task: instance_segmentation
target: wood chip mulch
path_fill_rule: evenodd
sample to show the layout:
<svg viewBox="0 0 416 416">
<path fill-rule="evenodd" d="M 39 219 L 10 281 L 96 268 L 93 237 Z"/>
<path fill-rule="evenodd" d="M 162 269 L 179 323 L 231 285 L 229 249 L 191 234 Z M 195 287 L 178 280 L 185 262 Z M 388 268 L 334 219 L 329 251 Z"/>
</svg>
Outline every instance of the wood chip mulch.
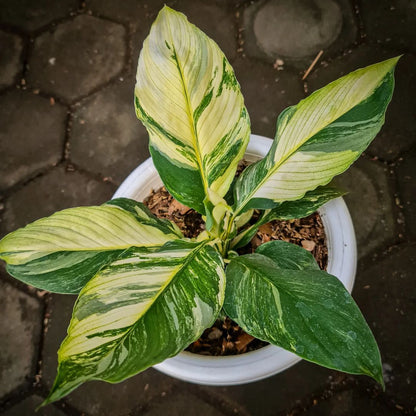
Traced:
<svg viewBox="0 0 416 416">
<path fill-rule="evenodd" d="M 215 356 L 236 355 L 255 350 L 267 345 L 268 343 L 255 338 L 252 336 L 244 332 L 241 327 L 229 318 L 227 317 L 224 319 L 218 319 L 211 328 L 206 329 L 199 339 L 188 346 L 187 351 L 204 355 Z"/>
<path fill-rule="evenodd" d="M 165 187 L 162 187 L 155 191 L 153 189 L 151 193 L 143 202 L 151 211 L 155 215 L 160 218 L 168 219 L 176 223 L 186 238 L 196 238 L 206 227 L 201 215 L 192 209 L 182 204 L 173 198 L 166 189 Z"/>
</svg>

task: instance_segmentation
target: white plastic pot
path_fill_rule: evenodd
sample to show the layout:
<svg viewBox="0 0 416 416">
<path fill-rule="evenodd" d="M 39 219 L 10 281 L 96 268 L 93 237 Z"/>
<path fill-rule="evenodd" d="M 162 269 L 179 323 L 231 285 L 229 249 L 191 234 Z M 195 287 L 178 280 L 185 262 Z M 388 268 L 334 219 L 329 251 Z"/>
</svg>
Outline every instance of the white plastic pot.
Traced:
<svg viewBox="0 0 416 416">
<path fill-rule="evenodd" d="M 263 379 L 278 373 L 290 367 L 302 359 L 297 356 L 281 348 L 270 345 L 241 355 L 217 357 L 199 355 L 184 351 L 175 357 L 168 359 L 153 367 L 164 373 L 182 380 L 207 385 L 238 385 Z M 337 198 L 322 206 L 319 210 L 326 233 L 328 252 L 328 264 L 327 271 L 339 278 L 350 293 L 352 290 L 355 277 L 357 260 L 355 235 L 351 218 L 346 205 L 342 198 Z M 157 189 L 163 184 L 150 157 L 132 172 L 121 185 L 112 198 L 125 197 L 141 201 L 147 197 L 152 189 Z M 272 140 L 259 135 L 252 135 L 245 156 L 245 160 L 254 161 L 265 156 L 271 145 Z"/>
</svg>

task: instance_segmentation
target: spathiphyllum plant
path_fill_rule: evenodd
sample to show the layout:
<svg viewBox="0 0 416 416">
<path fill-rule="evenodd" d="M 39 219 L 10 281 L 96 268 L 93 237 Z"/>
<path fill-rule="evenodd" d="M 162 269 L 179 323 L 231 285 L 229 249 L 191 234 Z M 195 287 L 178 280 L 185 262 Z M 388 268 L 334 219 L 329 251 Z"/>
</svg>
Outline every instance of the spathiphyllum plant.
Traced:
<svg viewBox="0 0 416 416">
<path fill-rule="evenodd" d="M 398 57 L 353 72 L 335 81 L 282 112 L 278 119 L 274 141 L 266 156 L 248 167 L 235 179 L 237 165 L 243 157 L 250 135 L 249 117 L 233 69 L 216 43 L 174 10 L 164 6 L 153 25 L 139 57 L 134 103 L 137 115 L 149 132 L 151 156 L 164 185 L 176 200 L 202 214 L 206 222 L 205 231 L 194 239 L 185 238 L 174 223 L 154 216 L 142 203 L 126 198 L 114 199 L 100 206 L 70 208 L 36 221 L 4 237 L 0 243 L 0 257 L 7 262 L 7 271 L 18 280 L 48 291 L 78 295 L 67 335 L 58 352 L 59 365 L 56 380 L 44 404 L 60 399 L 87 380 L 119 382 L 177 354 L 194 341 L 224 312 L 250 335 L 290 351 L 309 361 L 347 373 L 368 375 L 383 385 L 380 355 L 375 339 L 353 299 L 337 278 L 321 270 L 311 254 L 300 247 L 281 241 L 273 241 L 260 246 L 254 254 L 238 255 L 237 249 L 249 243 L 259 226 L 274 219 L 292 219 L 308 216 L 330 199 L 340 196 L 341 192 L 328 185 L 332 178 L 346 170 L 366 148 L 381 128 L 394 85 L 393 73 Z M 261 213 L 256 222 L 251 221 L 254 209 Z"/>
</svg>

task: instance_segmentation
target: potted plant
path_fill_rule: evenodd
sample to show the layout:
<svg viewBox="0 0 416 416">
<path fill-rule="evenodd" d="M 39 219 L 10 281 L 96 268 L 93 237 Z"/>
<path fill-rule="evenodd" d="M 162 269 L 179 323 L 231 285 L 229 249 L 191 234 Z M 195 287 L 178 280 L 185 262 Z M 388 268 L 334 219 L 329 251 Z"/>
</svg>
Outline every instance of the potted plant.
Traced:
<svg viewBox="0 0 416 416">
<path fill-rule="evenodd" d="M 342 193 L 327 185 L 333 176 L 345 171 L 369 144 L 383 124 L 385 111 L 392 94 L 395 58 L 358 70 L 330 84 L 282 112 L 277 121 L 276 137 L 265 157 L 250 166 L 234 181 L 238 162 L 244 155 L 250 136 L 249 118 L 232 68 L 217 45 L 179 13 L 165 6 L 158 16 L 140 54 L 135 91 L 136 114 L 148 130 L 152 160 L 165 186 L 177 201 L 203 214 L 206 230 L 195 239 L 184 238 L 175 223 L 153 216 L 143 204 L 128 198 L 116 198 L 100 206 L 74 208 L 60 211 L 9 234 L 0 241 L 0 258 L 6 261 L 9 273 L 21 281 L 52 292 L 79 294 L 66 337 L 58 352 L 58 373 L 51 391 L 43 404 L 58 400 L 86 381 L 96 379 L 116 383 L 179 353 L 213 323 L 222 310 L 248 333 L 323 366 L 354 374 L 366 374 L 383 384 L 380 355 L 374 337 L 350 294 L 337 278 L 319 268 L 310 253 L 280 240 L 261 245 L 254 254 L 238 255 L 236 249 L 248 242 L 258 226 L 275 218 L 293 218 L 305 216 Z M 262 213 L 254 225 L 245 228 L 255 209 Z"/>
<path fill-rule="evenodd" d="M 235 355 L 230 354 L 217 356 L 197 354 L 185 351 L 154 366 L 158 370 L 176 378 L 195 383 L 209 385 L 235 385 L 259 380 L 268 377 L 284 370 L 300 361 L 300 357 L 273 344 L 265 347 L 241 354 Z M 352 221 L 345 203 L 340 197 L 331 200 L 323 205 L 318 210 L 325 230 L 328 253 L 327 271 L 338 278 L 350 293 L 353 289 L 357 260 L 355 235 Z M 161 187 L 163 183 L 153 163 L 152 158 L 149 158 L 135 169 L 124 181 L 114 194 L 113 198 L 125 197 L 139 201 L 147 200 L 152 191 Z M 273 141 L 268 138 L 252 134 L 244 156 L 245 161 L 253 163 L 267 155 Z M 305 216 L 314 210 L 317 205 L 313 204 L 309 209 L 302 212 Z"/>
</svg>

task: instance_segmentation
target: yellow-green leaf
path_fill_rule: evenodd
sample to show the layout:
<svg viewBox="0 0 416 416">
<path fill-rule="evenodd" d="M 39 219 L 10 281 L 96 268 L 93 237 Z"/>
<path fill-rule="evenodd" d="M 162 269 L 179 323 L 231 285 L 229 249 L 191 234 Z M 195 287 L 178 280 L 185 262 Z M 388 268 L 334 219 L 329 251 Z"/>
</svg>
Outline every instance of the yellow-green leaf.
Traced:
<svg viewBox="0 0 416 416">
<path fill-rule="evenodd" d="M 384 114 L 392 95 L 394 83 L 393 74 L 394 68 L 399 58 L 394 58 L 353 72 L 331 83 L 300 102 L 296 106 L 286 109 L 279 117 L 275 140 L 266 158 L 247 168 L 236 183 L 235 194 L 237 212 L 252 208 L 272 208 L 275 203 L 301 198 L 306 192 L 314 189 L 318 186 L 327 184 L 332 178 L 346 170 L 366 148 L 379 131 L 384 121 Z"/>
<path fill-rule="evenodd" d="M 6 262 L 8 272 L 19 280 L 39 288 L 60 293 L 76 293 L 105 265 L 113 261 L 126 249 L 133 246 L 160 246 L 179 237 L 177 230 L 169 222 L 156 219 L 144 205 L 135 201 L 121 198 L 100 206 L 72 208 L 57 212 L 50 216 L 36 221 L 9 234 L 0 241 L 0 258 Z"/>
<path fill-rule="evenodd" d="M 168 243 L 160 249 L 132 248 L 90 280 L 81 292 L 75 305 L 67 336 L 63 342 L 58 353 L 59 369 L 54 385 L 44 404 L 57 400 L 67 394 L 85 381 L 97 379 L 115 383 L 133 375 L 169 357 L 175 355 L 200 336 L 204 329 L 212 325 L 223 304 L 225 287 L 225 276 L 222 259 L 219 253 L 206 242 L 192 243 L 178 240 Z"/>
<path fill-rule="evenodd" d="M 136 114 L 146 127 L 149 133 L 151 154 L 155 165 L 165 185 L 171 194 L 182 203 L 205 214 L 204 200 L 208 197 L 209 191 L 223 197 L 226 193 L 234 177 L 238 162 L 242 158 L 249 139 L 249 121 L 240 89 L 232 68 L 217 44 L 196 27 L 188 22 L 185 16 L 165 6 L 161 11 L 153 25 L 149 36 L 145 41 L 139 59 L 135 92 Z"/>
</svg>

